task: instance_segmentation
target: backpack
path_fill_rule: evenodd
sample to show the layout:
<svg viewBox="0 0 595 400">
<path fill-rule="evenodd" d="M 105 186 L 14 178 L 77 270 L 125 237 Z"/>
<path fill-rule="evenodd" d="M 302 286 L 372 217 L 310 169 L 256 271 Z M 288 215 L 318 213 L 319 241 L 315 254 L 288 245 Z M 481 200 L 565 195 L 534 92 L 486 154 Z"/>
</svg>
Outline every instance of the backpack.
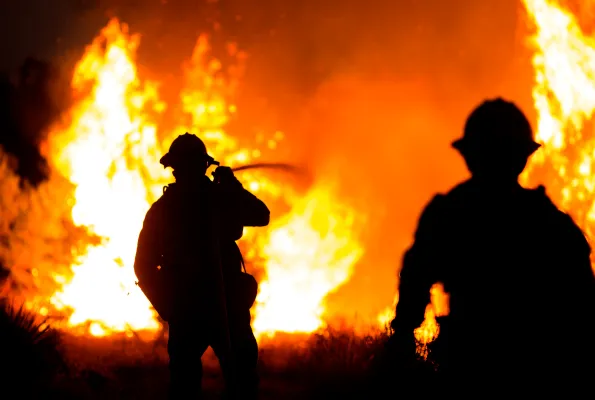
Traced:
<svg viewBox="0 0 595 400">
<path fill-rule="evenodd" d="M 240 252 L 240 258 L 243 270 L 233 278 L 231 286 L 232 292 L 238 300 L 238 306 L 242 309 L 249 310 L 254 305 L 258 292 L 258 283 L 253 275 L 247 273 L 243 258 Z"/>
</svg>

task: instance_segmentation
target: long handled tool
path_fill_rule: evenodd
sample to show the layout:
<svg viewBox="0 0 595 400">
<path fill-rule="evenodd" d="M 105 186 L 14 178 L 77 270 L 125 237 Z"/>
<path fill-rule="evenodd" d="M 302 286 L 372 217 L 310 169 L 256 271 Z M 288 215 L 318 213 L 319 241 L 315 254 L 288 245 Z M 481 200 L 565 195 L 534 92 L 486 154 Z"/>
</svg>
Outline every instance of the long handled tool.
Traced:
<svg viewBox="0 0 595 400">
<path fill-rule="evenodd" d="M 225 341 L 227 370 L 229 374 L 227 378 L 228 382 L 228 388 L 232 399 L 239 399 L 240 395 L 238 382 L 237 369 L 237 365 L 233 348 L 229 323 L 229 316 L 227 304 L 227 297 L 225 285 L 223 267 L 221 259 L 221 254 L 219 224 L 218 218 L 220 214 L 219 203 L 219 199 L 211 197 L 211 202 L 210 206 L 212 211 L 210 220 L 213 245 L 214 257 L 217 263 L 218 271 L 218 279 L 220 299 L 219 304 L 221 308 L 222 319 L 221 323 Z M 295 172 L 301 172 L 300 168 L 289 164 L 281 163 L 256 163 L 233 168 L 232 171 L 237 172 L 252 169 L 259 169 L 264 168 L 277 169 Z M 221 164 L 212 158 L 209 164 L 218 166 Z M 218 196 L 217 191 L 214 196 Z"/>
<path fill-rule="evenodd" d="M 217 217 L 219 214 L 218 200 L 215 200 L 212 205 L 214 208 L 211 219 L 211 229 L 213 236 L 213 245 L 214 257 L 216 261 L 218 269 L 218 292 L 220 296 L 219 303 L 221 314 L 221 327 L 224 335 L 225 347 L 226 368 L 228 372 L 227 381 L 227 388 L 230 392 L 230 399 L 239 399 L 239 393 L 235 355 L 233 350 L 229 322 L 229 316 L 227 304 L 227 295 L 225 285 L 223 269 L 221 258 L 220 238 L 219 233 Z"/>
<path fill-rule="evenodd" d="M 272 169 L 283 170 L 289 172 L 300 173 L 304 173 L 305 169 L 291 164 L 285 163 L 268 163 L 265 162 L 261 163 L 257 163 L 249 164 L 233 168 L 232 169 L 233 172 L 238 172 L 246 170 L 255 169 Z M 210 165 L 220 166 L 220 163 L 209 156 L 209 161 Z"/>
<path fill-rule="evenodd" d="M 302 168 L 291 164 L 283 163 L 256 163 L 252 164 L 244 165 L 243 166 L 232 168 L 232 172 L 237 172 L 252 169 L 274 169 L 283 170 L 289 172 L 305 172 Z"/>
</svg>

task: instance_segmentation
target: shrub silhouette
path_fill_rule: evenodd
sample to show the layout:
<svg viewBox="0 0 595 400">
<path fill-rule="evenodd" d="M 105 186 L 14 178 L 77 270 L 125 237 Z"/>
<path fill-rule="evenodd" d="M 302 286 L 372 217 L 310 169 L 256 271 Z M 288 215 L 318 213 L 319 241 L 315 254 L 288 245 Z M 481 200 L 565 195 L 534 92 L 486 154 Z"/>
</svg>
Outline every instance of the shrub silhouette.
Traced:
<svg viewBox="0 0 595 400">
<path fill-rule="evenodd" d="M 66 372 L 66 367 L 59 348 L 59 333 L 51 328 L 46 320 L 42 320 L 35 314 L 27 310 L 23 306 L 17 307 L 5 300 L 0 300 L 0 368 L 2 372 L 0 376 L 0 384 L 6 388 L 15 387 L 26 398 L 31 395 L 40 395 L 50 390 L 56 378 L 62 373 Z"/>
</svg>

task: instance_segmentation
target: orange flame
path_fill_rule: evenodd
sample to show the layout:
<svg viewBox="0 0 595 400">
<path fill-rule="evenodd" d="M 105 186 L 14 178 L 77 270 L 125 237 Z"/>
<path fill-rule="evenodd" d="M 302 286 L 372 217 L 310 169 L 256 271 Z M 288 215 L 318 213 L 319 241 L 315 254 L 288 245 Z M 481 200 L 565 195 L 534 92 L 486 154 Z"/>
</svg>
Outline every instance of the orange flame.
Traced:
<svg viewBox="0 0 595 400">
<path fill-rule="evenodd" d="M 533 61 L 536 83 L 533 90 L 533 98 L 538 117 L 537 126 L 537 139 L 544 145 L 533 157 L 523 179 L 526 184 L 543 181 L 556 204 L 571 215 L 588 236 L 592 237 L 595 219 L 595 175 L 593 175 L 595 138 L 589 131 L 593 129 L 591 123 L 595 106 L 595 39 L 583 32 L 575 16 L 556 1 L 546 0 L 524 0 L 524 5 L 535 27 L 535 33 L 531 40 L 535 50 Z"/>
<path fill-rule="evenodd" d="M 204 139 L 210 152 L 225 165 L 250 162 L 260 157 L 265 148 L 240 147 L 239 139 L 225 134 L 224 127 L 237 109 L 231 102 L 238 82 L 225 79 L 221 63 L 209 57 L 209 44 L 206 36 L 199 37 L 191 59 L 184 67 L 186 86 L 181 92 L 181 112 L 179 125 L 167 130 L 157 122 L 167 106 L 159 98 L 158 85 L 154 82 L 141 82 L 135 64 L 135 55 L 140 42 L 140 36 L 129 34 L 127 27 L 113 18 L 87 49 L 83 57 L 76 66 L 71 87 L 80 100 L 67 114 L 67 123 L 52 128 L 46 149 L 53 168 L 75 185 L 72 220 L 104 239 L 99 245 L 91 245 L 72 267 L 73 277 L 60 276 L 56 278 L 61 287 L 50 300 L 57 309 L 70 311 L 69 328 L 83 327 L 83 331 L 97 336 L 134 330 L 155 330 L 159 328 L 155 313 L 142 293 L 134 284 L 133 262 L 138 234 L 146 211 L 172 176 L 159 165 L 159 157 L 178 134 L 189 130 Z M 257 334 L 271 334 L 275 332 L 312 332 L 324 325 L 325 297 L 348 280 L 363 251 L 354 228 L 355 210 L 338 202 L 330 186 L 321 180 L 303 197 L 259 174 L 246 172 L 239 177 L 248 188 L 267 200 L 282 200 L 290 205 L 291 212 L 273 221 L 271 228 L 247 230 L 243 240 L 250 248 L 247 255 L 264 266 L 267 278 L 261 284 L 256 306 L 254 326 Z M 256 144 L 264 143 L 272 151 L 285 136 L 277 131 L 269 140 L 261 132 L 255 139 Z M 241 64 L 244 55 L 232 46 L 230 50 Z"/>
<path fill-rule="evenodd" d="M 148 187 L 138 165 L 156 166 L 157 154 L 153 149 L 157 147 L 156 126 L 145 117 L 144 109 L 156 98 L 155 86 L 142 87 L 139 83 L 132 57 L 139 43 L 139 37 L 121 32 L 117 21 L 112 21 L 92 44 L 76 67 L 72 81 L 72 87 L 76 94 L 87 95 L 74 108 L 70 114 L 72 121 L 66 129 L 54 131 L 51 135 L 48 148 L 54 167 L 76 185 L 72 216 L 75 224 L 86 226 L 94 233 L 106 239 L 105 243 L 88 249 L 87 253 L 78 260 L 74 276 L 51 300 L 59 309 L 69 305 L 73 311 L 69 322 L 74 326 L 92 320 L 91 333 L 101 335 L 107 329 L 123 331 L 127 329 L 158 329 L 148 301 L 134 284 L 135 278 L 131 266 L 134 260 L 136 238 L 149 204 L 147 199 L 158 192 L 157 182 L 164 177 L 156 167 L 149 171 L 152 185 Z"/>
<path fill-rule="evenodd" d="M 428 345 L 438 337 L 440 331 L 440 327 L 435 317 L 447 316 L 449 313 L 449 295 L 445 291 L 442 283 L 435 283 L 430 290 L 430 302 L 426 307 L 424 316 L 424 320 L 420 326 L 414 330 L 414 336 L 417 342 L 417 353 L 426 359 L 429 354 Z M 377 317 L 377 321 L 381 327 L 387 327 L 395 316 L 395 309 L 399 298 L 398 293 L 395 296 L 392 306 L 385 308 Z"/>
</svg>

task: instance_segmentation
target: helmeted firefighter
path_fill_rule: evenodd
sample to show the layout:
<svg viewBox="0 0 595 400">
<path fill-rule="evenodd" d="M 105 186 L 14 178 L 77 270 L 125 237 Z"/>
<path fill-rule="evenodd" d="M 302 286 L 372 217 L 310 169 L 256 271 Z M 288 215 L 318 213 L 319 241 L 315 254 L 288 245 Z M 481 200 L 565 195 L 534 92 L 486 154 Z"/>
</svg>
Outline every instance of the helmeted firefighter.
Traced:
<svg viewBox="0 0 595 400">
<path fill-rule="evenodd" d="M 567 396 L 570 390 L 590 390 L 595 354 L 591 333 L 595 327 L 595 281 L 590 262 L 591 249 L 584 235 L 570 217 L 557 209 L 547 196 L 544 188 L 526 189 L 519 185 L 518 179 L 530 156 L 541 146 L 534 141 L 530 123 L 520 109 L 512 103 L 499 98 L 483 102 L 473 111 L 466 122 L 463 138 L 452 143 L 464 158 L 472 177 L 444 195 L 440 194 L 432 199 L 421 215 L 412 247 L 406 252 L 400 274 L 399 299 L 392 325 L 394 333 L 387 345 L 389 353 L 403 355 L 403 349 L 415 350 L 413 331 L 423 322 L 425 309 L 430 300 L 429 290 L 434 283 L 441 282 L 450 297 L 450 314 L 441 320 L 441 329 L 434 350 L 442 372 L 443 385 L 435 386 L 439 390 L 450 390 L 453 396 L 480 398 L 510 394 L 555 395 L 562 389 Z"/>
<path fill-rule="evenodd" d="M 251 328 L 250 308 L 255 300 L 257 288 L 254 278 L 242 271 L 243 259 L 236 240 L 241 239 L 245 226 L 266 226 L 269 222 L 269 210 L 263 202 L 245 189 L 228 167 L 217 167 L 213 181 L 206 176 L 207 168 L 215 162 L 198 136 L 187 133 L 176 138 L 160 161 L 163 166 L 172 168 L 176 182 L 165 187 L 164 193 L 147 212 L 139 238 L 134 268 L 139 285 L 158 313 L 169 324 L 169 340 L 168 344 L 171 398 L 186 398 L 201 391 L 202 366 L 200 358 L 210 345 L 219 359 L 225 379 L 228 393 L 241 394 L 241 398 L 256 398 L 258 385 L 257 365 L 258 349 L 256 340 Z"/>
</svg>

